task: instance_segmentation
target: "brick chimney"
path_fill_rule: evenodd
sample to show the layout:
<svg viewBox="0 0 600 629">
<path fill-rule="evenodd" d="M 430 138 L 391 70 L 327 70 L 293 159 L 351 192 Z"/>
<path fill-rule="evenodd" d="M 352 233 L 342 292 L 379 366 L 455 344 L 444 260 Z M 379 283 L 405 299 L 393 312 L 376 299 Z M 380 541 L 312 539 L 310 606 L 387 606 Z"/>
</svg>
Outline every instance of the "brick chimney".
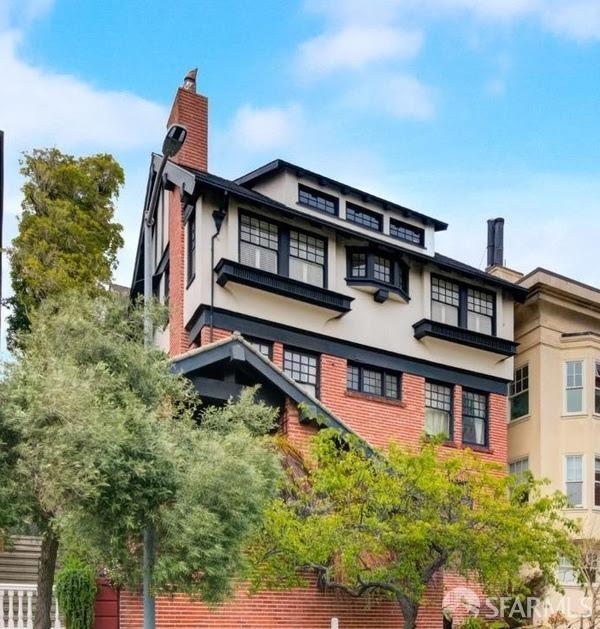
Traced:
<svg viewBox="0 0 600 629">
<path fill-rule="evenodd" d="M 173 161 L 185 166 L 204 171 L 208 169 L 208 98 L 196 92 L 196 83 L 197 69 L 192 69 L 186 76 L 182 87 L 178 88 L 168 121 L 167 126 L 176 123 L 184 125 L 187 130 L 187 138 L 179 153 L 174 157 Z"/>
</svg>

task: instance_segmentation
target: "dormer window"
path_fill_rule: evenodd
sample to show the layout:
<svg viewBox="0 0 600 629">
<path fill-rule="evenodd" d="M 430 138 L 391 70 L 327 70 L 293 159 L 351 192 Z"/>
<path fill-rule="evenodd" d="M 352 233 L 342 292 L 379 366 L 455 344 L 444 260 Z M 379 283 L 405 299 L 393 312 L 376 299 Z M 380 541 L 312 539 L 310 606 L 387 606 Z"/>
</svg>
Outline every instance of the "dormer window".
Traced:
<svg viewBox="0 0 600 629">
<path fill-rule="evenodd" d="M 363 227 L 377 231 L 382 231 L 383 217 L 381 214 L 347 202 L 346 207 L 346 220 Z"/>
<path fill-rule="evenodd" d="M 338 198 L 301 184 L 299 184 L 298 191 L 298 203 L 300 204 L 317 210 L 332 215 L 337 216 L 339 203 Z"/>
<path fill-rule="evenodd" d="M 354 285 L 372 286 L 376 288 L 380 288 L 379 297 L 383 297 L 381 290 L 387 293 L 392 291 L 400 295 L 403 299 L 408 300 L 408 268 L 405 263 L 398 259 L 380 252 L 367 249 L 349 249 L 348 254 L 347 284 Z M 385 299 L 380 299 L 384 302 L 388 298 L 386 293 Z"/>
<path fill-rule="evenodd" d="M 414 245 L 424 246 L 424 237 L 425 233 L 422 228 L 391 218 L 390 221 L 390 236 L 394 237 Z"/>
</svg>

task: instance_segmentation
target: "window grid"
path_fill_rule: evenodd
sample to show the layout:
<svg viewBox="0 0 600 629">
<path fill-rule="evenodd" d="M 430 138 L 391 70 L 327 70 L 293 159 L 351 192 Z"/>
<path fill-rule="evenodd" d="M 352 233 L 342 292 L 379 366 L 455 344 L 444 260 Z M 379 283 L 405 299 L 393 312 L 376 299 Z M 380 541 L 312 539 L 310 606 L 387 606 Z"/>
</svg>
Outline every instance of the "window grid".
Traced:
<svg viewBox="0 0 600 629">
<path fill-rule="evenodd" d="M 463 442 L 484 446 L 487 442 L 487 436 L 488 404 L 487 395 L 470 391 L 463 391 Z"/>
<path fill-rule="evenodd" d="M 424 241 L 424 231 L 418 227 L 410 225 L 394 219 L 390 219 L 390 235 L 401 240 L 414 244 L 422 246 Z"/>
<path fill-rule="evenodd" d="M 284 355 L 284 372 L 297 382 L 316 386 L 318 377 L 318 357 L 313 354 L 308 354 L 292 350 L 285 350 Z"/>
<path fill-rule="evenodd" d="M 515 369 L 513 382 L 509 385 L 510 407 L 510 417 L 511 421 L 529 414 L 529 380 L 528 363 L 518 368 Z"/>
<path fill-rule="evenodd" d="M 565 492 L 570 507 L 579 507 L 583 506 L 583 459 L 582 455 L 566 455 L 565 460 L 566 473 L 565 482 Z"/>
<path fill-rule="evenodd" d="M 469 311 L 489 317 L 493 317 L 494 311 L 494 300 L 491 294 L 474 289 L 469 288 L 467 296 L 467 307 Z"/>
<path fill-rule="evenodd" d="M 276 251 L 278 250 L 278 229 L 277 225 L 265 220 L 243 214 L 240 223 L 240 240 Z"/>
<path fill-rule="evenodd" d="M 432 436 L 444 435 L 447 439 L 451 439 L 453 430 L 452 427 L 452 415 L 453 391 L 451 386 L 426 381 L 425 386 L 425 433 Z"/>
<path fill-rule="evenodd" d="M 510 395 L 516 395 L 528 390 L 529 388 L 529 381 L 528 364 L 526 364 L 521 367 L 515 369 L 514 376 L 514 381 L 510 385 Z"/>
<path fill-rule="evenodd" d="M 516 476 L 523 476 L 529 469 L 529 461 L 527 456 L 518 460 L 514 461 L 509 464 L 509 474 Z"/>
<path fill-rule="evenodd" d="M 383 219 L 382 215 L 364 208 L 347 203 L 346 206 L 346 219 L 351 222 L 373 230 L 380 231 L 382 230 L 382 223 Z"/>
<path fill-rule="evenodd" d="M 367 277 L 367 255 L 364 253 L 357 253 L 355 252 L 351 254 L 351 266 L 350 273 L 351 277 Z"/>
<path fill-rule="evenodd" d="M 391 283 L 391 259 L 380 256 L 375 256 L 373 263 L 373 275 L 375 279 L 387 283 Z"/>
<path fill-rule="evenodd" d="M 393 399 L 400 399 L 400 375 L 395 372 L 390 372 L 383 370 L 349 363 L 347 367 L 347 389 L 350 391 L 360 392 L 371 395 Z"/>
<path fill-rule="evenodd" d="M 262 339 L 246 339 L 256 350 L 267 358 L 271 359 L 272 355 L 272 348 L 273 346 L 271 342 L 260 340 Z"/>
<path fill-rule="evenodd" d="M 307 206 L 312 207 L 320 211 L 333 215 L 337 215 L 338 211 L 338 199 L 307 187 L 300 185 L 298 191 L 298 202 Z"/>
<path fill-rule="evenodd" d="M 448 412 L 452 412 L 452 388 L 448 386 L 429 382 L 426 382 L 426 392 L 425 403 L 426 407 Z"/>
<path fill-rule="evenodd" d="M 294 257 L 321 265 L 325 264 L 325 243 L 323 239 L 301 232 L 293 230 L 290 233 L 290 255 Z"/>
<path fill-rule="evenodd" d="M 187 235 L 188 239 L 187 248 L 187 271 L 186 275 L 188 284 L 191 282 L 195 275 L 196 258 L 195 254 L 196 250 L 196 214 L 194 209 L 188 218 L 187 229 Z"/>
<path fill-rule="evenodd" d="M 432 299 L 439 302 L 453 306 L 458 307 L 460 302 L 459 286 L 452 282 L 435 277 L 432 277 Z"/>
</svg>

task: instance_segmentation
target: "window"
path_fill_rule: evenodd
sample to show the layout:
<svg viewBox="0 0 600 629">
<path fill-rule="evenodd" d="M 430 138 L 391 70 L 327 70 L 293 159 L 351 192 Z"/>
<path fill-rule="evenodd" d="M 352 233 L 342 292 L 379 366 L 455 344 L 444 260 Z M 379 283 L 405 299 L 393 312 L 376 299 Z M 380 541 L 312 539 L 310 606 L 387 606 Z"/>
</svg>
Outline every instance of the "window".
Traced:
<svg viewBox="0 0 600 629">
<path fill-rule="evenodd" d="M 565 409 L 566 413 L 583 413 L 583 361 L 568 361 L 565 365 Z"/>
<path fill-rule="evenodd" d="M 488 335 L 495 335 L 495 309 L 496 297 L 495 293 L 470 287 L 451 280 L 431 275 L 431 296 L 432 300 L 431 315 L 434 321 L 467 329 L 476 332 Z"/>
<path fill-rule="evenodd" d="M 458 284 L 436 277 L 432 277 L 431 295 L 432 297 L 432 316 L 433 320 L 456 326 L 459 324 L 459 312 L 460 296 Z"/>
<path fill-rule="evenodd" d="M 565 458 L 565 492 L 570 507 L 583 507 L 583 455 L 567 455 Z"/>
<path fill-rule="evenodd" d="M 338 200 L 337 198 L 319 191 L 300 184 L 298 190 L 298 203 L 318 210 L 334 216 L 338 214 Z"/>
<path fill-rule="evenodd" d="M 196 212 L 194 208 L 188 217 L 187 226 L 187 259 L 186 263 L 187 269 L 187 281 L 188 286 L 195 277 L 196 255 Z"/>
<path fill-rule="evenodd" d="M 560 584 L 565 585 L 577 585 L 577 572 L 575 568 L 568 559 L 563 557 L 560 561 L 559 565 L 557 569 L 557 579 Z"/>
<path fill-rule="evenodd" d="M 278 226 L 268 221 L 252 216 L 242 214 L 240 218 L 240 263 L 274 273 L 278 273 L 278 260 L 279 238 Z"/>
<path fill-rule="evenodd" d="M 424 230 L 420 228 L 392 218 L 390 220 L 390 235 L 411 244 L 422 246 L 424 245 Z"/>
<path fill-rule="evenodd" d="M 170 268 L 171 267 L 167 266 L 164 272 L 163 277 L 163 302 L 166 306 L 169 304 L 170 278 Z"/>
<path fill-rule="evenodd" d="M 452 407 L 452 402 L 453 398 L 452 387 L 440 384 L 430 382 L 426 382 L 425 389 L 425 432 L 429 435 L 438 435 L 442 434 L 450 440 L 452 437 L 451 431 Z"/>
<path fill-rule="evenodd" d="M 524 458 L 514 461 L 509 464 L 509 474 L 519 477 L 522 477 L 529 469 L 529 462 L 528 457 L 524 457 Z"/>
<path fill-rule="evenodd" d="M 290 230 L 290 249 L 289 276 L 294 279 L 307 283 L 323 287 L 324 279 L 325 255 L 325 243 L 323 239 L 293 230 Z"/>
<path fill-rule="evenodd" d="M 463 442 L 476 445 L 485 446 L 487 442 L 488 402 L 486 394 L 463 390 Z"/>
<path fill-rule="evenodd" d="M 307 392 L 316 397 L 317 396 L 318 374 L 318 356 L 314 354 L 301 352 L 301 351 L 286 349 L 284 352 L 284 372 L 303 387 Z"/>
<path fill-rule="evenodd" d="M 372 395 L 394 399 L 400 399 L 400 377 L 398 373 L 383 370 L 371 367 L 349 363 L 347 369 L 347 390 L 354 391 Z"/>
<path fill-rule="evenodd" d="M 346 206 L 346 220 L 367 228 L 378 231 L 382 231 L 383 219 L 381 214 L 353 204 L 347 203 Z"/>
<path fill-rule="evenodd" d="M 594 411 L 596 414 L 600 414 L 600 362 L 596 361 L 595 363 L 594 382 Z"/>
<path fill-rule="evenodd" d="M 321 287 L 325 285 L 326 242 L 323 238 L 278 224 L 257 216 L 246 214 L 240 214 L 240 263 L 269 272 L 279 274 L 306 283 Z"/>
<path fill-rule="evenodd" d="M 600 457 L 596 455 L 594 462 L 594 507 L 600 507 Z"/>
<path fill-rule="evenodd" d="M 526 415 L 529 413 L 529 384 L 528 363 L 515 369 L 514 376 L 514 380 L 509 387 L 510 405 L 510 419 L 513 420 Z"/>
<path fill-rule="evenodd" d="M 386 288 L 397 289 L 406 297 L 408 292 L 408 267 L 401 261 L 381 254 L 377 252 L 366 250 L 348 250 L 348 282 L 358 284 L 384 284 Z"/>
<path fill-rule="evenodd" d="M 256 350 L 267 358 L 272 359 L 272 353 L 273 345 L 271 342 L 253 338 L 247 338 L 248 343 L 253 346 Z"/>
<path fill-rule="evenodd" d="M 469 288 L 467 292 L 467 325 L 468 329 L 490 335 L 492 334 L 494 313 L 494 296 L 487 292 Z"/>
</svg>

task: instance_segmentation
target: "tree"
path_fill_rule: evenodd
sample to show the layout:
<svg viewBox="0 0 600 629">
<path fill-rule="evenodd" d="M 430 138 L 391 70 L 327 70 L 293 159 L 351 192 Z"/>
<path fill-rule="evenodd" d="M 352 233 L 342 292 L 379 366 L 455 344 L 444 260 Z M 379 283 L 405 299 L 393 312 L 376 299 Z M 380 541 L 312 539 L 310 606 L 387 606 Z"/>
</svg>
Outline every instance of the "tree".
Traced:
<svg viewBox="0 0 600 629">
<path fill-rule="evenodd" d="M 231 591 L 231 580 L 242 566 L 244 541 L 257 525 L 276 484 L 278 460 L 263 436 L 274 426 L 275 410 L 254 401 L 252 389 L 220 409 L 206 408 L 198 421 L 197 401 L 189 381 L 173 373 L 167 355 L 155 348 L 145 348 L 142 342 L 142 318 L 140 310 L 109 294 L 93 299 L 75 294 L 42 304 L 32 316 L 30 332 L 20 335 L 20 346 L 1 386 L 0 432 L 10 450 L 2 470 L 5 476 L 0 483 L 0 511 L 36 524 L 42 536 L 42 555 L 39 573 L 35 629 L 48 629 L 54 568 L 59 547 L 102 566 L 118 580 L 136 587 L 141 581 L 142 531 L 149 520 L 154 526 L 158 551 L 153 582 L 154 591 L 187 591 L 209 601 L 219 601 Z"/>
<path fill-rule="evenodd" d="M 121 226 L 113 221 L 115 209 L 114 204 L 124 180 L 123 169 L 110 155 L 102 154 L 80 158 L 65 154 L 56 149 L 43 149 L 26 153 L 21 163 L 21 174 L 26 177 L 23 189 L 22 212 L 19 223 L 19 232 L 8 252 L 10 257 L 13 294 L 6 302 L 12 307 L 8 321 L 8 339 L 10 347 L 14 346 L 17 331 L 28 329 L 31 313 L 44 299 L 73 288 L 92 295 L 110 281 L 115 267 L 118 249 L 123 245 Z"/>
<path fill-rule="evenodd" d="M 393 598 L 401 608 L 406 629 L 414 629 L 424 590 L 442 568 L 480 581 L 488 593 L 513 592 L 521 581 L 520 568 L 525 565 L 536 567 L 548 582 L 555 583 L 554 568 L 568 543 L 573 524 L 559 513 L 565 499 L 559 495 L 541 496 L 540 485 L 529 476 L 521 482 L 504 474 L 500 466 L 485 462 L 468 450 L 448 451 L 428 440 L 415 451 L 391 443 L 386 451 L 368 451 L 358 439 L 343 439 L 334 430 L 323 430 L 313 440 L 311 458 L 287 460 L 287 479 L 280 496 L 273 501 L 261 532 L 249 549 L 254 569 L 252 580 L 255 588 L 288 586 L 305 582 L 304 569 L 316 572 L 319 587 L 342 591 L 353 597 L 381 595 Z"/>
</svg>

